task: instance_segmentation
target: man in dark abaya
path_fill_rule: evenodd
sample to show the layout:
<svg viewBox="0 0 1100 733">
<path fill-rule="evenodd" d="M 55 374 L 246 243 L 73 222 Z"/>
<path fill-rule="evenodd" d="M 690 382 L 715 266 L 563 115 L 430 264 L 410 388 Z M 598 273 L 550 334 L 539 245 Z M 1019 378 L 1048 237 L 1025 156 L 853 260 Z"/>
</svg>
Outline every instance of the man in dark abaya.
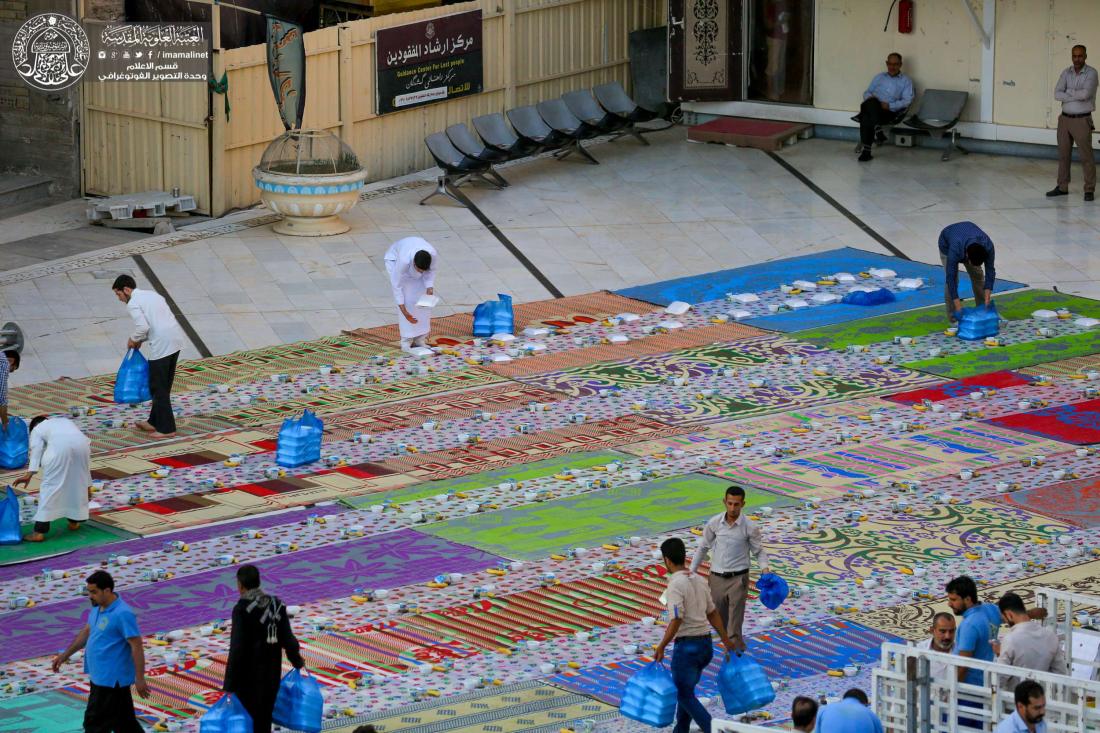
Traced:
<svg viewBox="0 0 1100 733">
<path fill-rule="evenodd" d="M 270 733 L 272 726 L 272 715 L 282 675 L 282 655 L 285 650 L 287 659 L 297 670 L 305 666 L 299 650 L 299 644 L 291 629 L 287 610 L 280 600 L 263 592 L 260 586 L 260 572 L 254 565 L 244 565 L 237 570 L 236 577 L 241 597 L 233 609 L 230 646 L 223 689 L 236 695 L 252 717 L 254 733 Z"/>
</svg>

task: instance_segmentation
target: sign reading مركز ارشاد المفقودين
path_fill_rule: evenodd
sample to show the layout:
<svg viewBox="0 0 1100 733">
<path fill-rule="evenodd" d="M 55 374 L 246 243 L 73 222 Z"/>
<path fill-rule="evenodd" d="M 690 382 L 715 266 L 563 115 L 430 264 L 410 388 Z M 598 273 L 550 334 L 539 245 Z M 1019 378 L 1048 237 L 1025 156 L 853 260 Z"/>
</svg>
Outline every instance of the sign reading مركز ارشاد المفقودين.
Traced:
<svg viewBox="0 0 1100 733">
<path fill-rule="evenodd" d="M 396 27 L 379 30 L 376 37 L 377 59 L 377 114 L 384 114 L 478 93 L 483 90 L 482 25 L 481 9 Z"/>
</svg>

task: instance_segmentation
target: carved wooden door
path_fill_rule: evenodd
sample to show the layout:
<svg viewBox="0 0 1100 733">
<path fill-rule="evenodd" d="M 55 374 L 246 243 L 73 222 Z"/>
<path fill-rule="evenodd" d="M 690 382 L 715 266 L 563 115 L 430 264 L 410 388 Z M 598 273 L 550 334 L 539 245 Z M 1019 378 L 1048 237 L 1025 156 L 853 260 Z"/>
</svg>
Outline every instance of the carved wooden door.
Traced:
<svg viewBox="0 0 1100 733">
<path fill-rule="evenodd" d="M 672 101 L 729 101 L 742 99 L 743 22 L 744 0 L 669 0 L 669 96 Z"/>
</svg>

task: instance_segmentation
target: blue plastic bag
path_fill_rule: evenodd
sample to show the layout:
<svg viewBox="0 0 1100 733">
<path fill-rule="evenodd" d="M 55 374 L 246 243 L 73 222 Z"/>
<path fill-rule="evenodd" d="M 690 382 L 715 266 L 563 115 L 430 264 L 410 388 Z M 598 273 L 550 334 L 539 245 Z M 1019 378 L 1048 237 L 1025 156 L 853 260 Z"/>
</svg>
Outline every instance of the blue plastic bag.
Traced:
<svg viewBox="0 0 1100 733">
<path fill-rule="evenodd" d="M 26 422 L 21 417 L 10 417 L 6 428 L 0 425 L 0 468 L 10 470 L 23 468 L 28 463 L 29 441 L 29 430 Z"/>
<path fill-rule="evenodd" d="M 204 714 L 200 721 L 200 733 L 253 733 L 253 722 L 250 715 L 236 696 L 227 692 Z"/>
<path fill-rule="evenodd" d="M 320 460 L 323 428 L 323 422 L 311 411 L 305 410 L 302 417 L 296 420 L 288 418 L 283 422 L 278 435 L 276 453 L 276 464 L 286 467 L 296 467 Z"/>
<path fill-rule="evenodd" d="M 724 706 L 726 714 L 737 715 L 760 709 L 775 700 L 775 691 L 763 668 L 747 654 L 727 656 L 718 672 L 718 687 Z"/>
<path fill-rule="evenodd" d="M 661 662 L 653 662 L 637 672 L 628 680 L 620 702 L 620 713 L 626 717 L 654 727 L 666 727 L 674 722 L 676 707 L 676 688 L 669 670 Z"/>
<path fill-rule="evenodd" d="M 151 400 L 148 377 L 148 362 L 138 349 L 129 349 L 124 358 L 117 373 L 114 391 L 114 402 L 122 404 L 133 404 Z"/>
<path fill-rule="evenodd" d="M 11 486 L 7 486 L 2 499 L 0 499 L 0 545 L 18 544 L 22 541 L 20 519 L 20 507 L 18 497 Z"/>
<path fill-rule="evenodd" d="M 873 306 L 896 301 L 894 293 L 884 288 L 880 288 L 869 292 L 861 290 L 847 293 L 842 299 L 843 304 L 863 306 Z"/>
<path fill-rule="evenodd" d="M 499 300 L 483 302 L 476 307 L 474 312 L 473 335 L 477 337 L 488 337 L 498 333 L 514 334 L 514 314 L 511 296 L 504 294 L 498 294 Z"/>
<path fill-rule="evenodd" d="M 980 306 L 963 308 L 958 319 L 958 337 L 967 340 L 979 340 L 995 336 L 999 333 L 999 315 L 993 303 L 988 306 Z"/>
<path fill-rule="evenodd" d="M 759 593 L 759 598 L 763 605 L 772 611 L 776 609 L 788 598 L 789 590 L 787 582 L 779 576 L 773 573 L 766 573 L 761 575 L 756 582 L 756 586 Z"/>
<path fill-rule="evenodd" d="M 314 677 L 302 674 L 299 669 L 293 669 L 283 677 L 276 698 L 272 720 L 277 725 L 294 730 L 309 733 L 319 733 L 322 727 L 323 699 L 319 684 Z"/>
</svg>

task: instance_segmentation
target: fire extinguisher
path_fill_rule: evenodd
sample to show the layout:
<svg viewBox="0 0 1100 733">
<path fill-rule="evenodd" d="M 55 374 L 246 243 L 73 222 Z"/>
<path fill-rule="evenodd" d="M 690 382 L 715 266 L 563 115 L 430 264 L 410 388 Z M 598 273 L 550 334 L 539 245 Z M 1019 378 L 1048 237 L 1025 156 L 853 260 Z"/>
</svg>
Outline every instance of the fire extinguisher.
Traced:
<svg viewBox="0 0 1100 733">
<path fill-rule="evenodd" d="M 914 0 L 900 0 L 898 7 L 899 12 L 898 25 L 898 33 L 908 34 L 913 32 L 914 16 Z"/>
</svg>

